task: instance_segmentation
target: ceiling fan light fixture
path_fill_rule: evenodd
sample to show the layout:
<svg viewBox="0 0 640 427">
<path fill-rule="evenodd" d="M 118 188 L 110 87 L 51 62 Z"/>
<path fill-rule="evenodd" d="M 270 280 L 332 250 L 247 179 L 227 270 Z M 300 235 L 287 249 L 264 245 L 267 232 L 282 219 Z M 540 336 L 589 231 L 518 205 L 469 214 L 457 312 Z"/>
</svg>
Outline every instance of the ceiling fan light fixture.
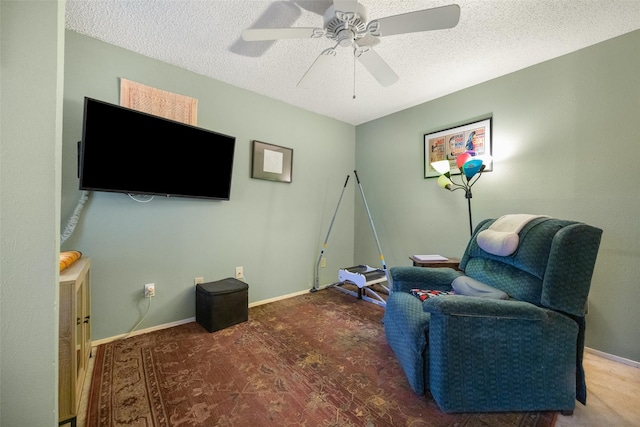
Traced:
<svg viewBox="0 0 640 427">
<path fill-rule="evenodd" d="M 342 47 L 348 47 L 352 45 L 355 40 L 355 38 L 354 34 L 351 30 L 345 29 L 343 29 L 337 34 L 336 39 L 337 43 Z"/>
</svg>

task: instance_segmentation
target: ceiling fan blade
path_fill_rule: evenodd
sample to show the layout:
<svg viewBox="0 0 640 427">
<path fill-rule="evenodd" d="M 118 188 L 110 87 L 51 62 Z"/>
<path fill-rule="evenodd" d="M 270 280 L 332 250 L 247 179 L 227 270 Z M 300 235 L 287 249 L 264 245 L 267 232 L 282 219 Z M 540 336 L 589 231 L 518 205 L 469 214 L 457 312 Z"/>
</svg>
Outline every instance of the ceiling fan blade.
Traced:
<svg viewBox="0 0 640 427">
<path fill-rule="evenodd" d="M 246 29 L 242 31 L 242 38 L 246 41 L 261 41 L 287 39 L 303 39 L 307 38 L 318 37 L 318 34 L 324 34 L 324 30 L 317 28 L 304 28 L 276 28 L 254 29 Z"/>
<path fill-rule="evenodd" d="M 294 0 L 293 2 L 300 8 L 316 14 L 322 16 L 323 16 L 326 11 L 331 5 L 333 3 L 332 0 L 321 0 L 323 1 L 317 0 L 312 1 L 306 0 Z"/>
<path fill-rule="evenodd" d="M 358 9 L 358 0 L 333 0 L 334 10 L 346 13 L 356 13 Z"/>
<path fill-rule="evenodd" d="M 336 56 L 336 52 L 335 48 L 328 48 L 321 53 L 317 58 L 298 83 L 296 87 L 310 87 L 313 82 L 317 81 L 318 76 L 322 75 L 328 67 L 332 60 Z"/>
<path fill-rule="evenodd" d="M 371 47 L 365 46 L 356 48 L 354 54 L 359 61 L 380 84 L 385 87 L 389 86 L 397 82 L 399 78 L 395 72 L 390 67 Z"/>
<path fill-rule="evenodd" d="M 378 19 L 369 24 L 372 29 L 371 34 L 378 36 L 385 36 L 408 33 L 452 28 L 458 24 L 460 16 L 460 7 L 455 4 L 446 6 L 417 11 Z"/>
<path fill-rule="evenodd" d="M 380 38 L 374 36 L 369 33 L 366 33 L 363 37 L 358 40 L 357 41 L 357 45 L 363 47 L 365 46 L 374 47 L 379 44 L 381 42 Z"/>
</svg>

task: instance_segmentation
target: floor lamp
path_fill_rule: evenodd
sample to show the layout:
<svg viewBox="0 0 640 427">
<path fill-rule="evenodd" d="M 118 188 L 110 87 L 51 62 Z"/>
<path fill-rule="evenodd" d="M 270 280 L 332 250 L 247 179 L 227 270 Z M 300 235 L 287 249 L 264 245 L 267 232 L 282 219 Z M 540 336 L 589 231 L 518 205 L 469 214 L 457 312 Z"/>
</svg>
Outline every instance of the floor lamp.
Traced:
<svg viewBox="0 0 640 427">
<path fill-rule="evenodd" d="M 486 166 L 481 159 L 473 157 L 469 151 L 456 156 L 456 164 L 460 171 L 460 184 L 451 180 L 451 165 L 448 159 L 430 163 L 432 167 L 441 174 L 437 182 L 443 188 L 451 191 L 460 190 L 464 190 L 466 198 L 468 202 L 468 208 L 470 235 L 473 235 L 473 229 L 471 205 L 472 194 L 471 189 L 480 177 Z"/>
</svg>

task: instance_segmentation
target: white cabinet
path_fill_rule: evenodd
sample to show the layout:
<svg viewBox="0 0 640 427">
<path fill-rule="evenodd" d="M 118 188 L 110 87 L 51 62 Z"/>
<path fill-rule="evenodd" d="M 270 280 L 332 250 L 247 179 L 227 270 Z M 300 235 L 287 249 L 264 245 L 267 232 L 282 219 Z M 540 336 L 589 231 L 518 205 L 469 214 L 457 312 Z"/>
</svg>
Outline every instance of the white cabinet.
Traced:
<svg viewBox="0 0 640 427">
<path fill-rule="evenodd" d="M 59 422 L 70 421 L 75 427 L 83 384 L 91 353 L 91 328 L 90 315 L 91 311 L 90 278 L 90 258 L 82 257 L 60 273 L 59 306 L 59 369 L 58 378 L 59 400 Z"/>
</svg>

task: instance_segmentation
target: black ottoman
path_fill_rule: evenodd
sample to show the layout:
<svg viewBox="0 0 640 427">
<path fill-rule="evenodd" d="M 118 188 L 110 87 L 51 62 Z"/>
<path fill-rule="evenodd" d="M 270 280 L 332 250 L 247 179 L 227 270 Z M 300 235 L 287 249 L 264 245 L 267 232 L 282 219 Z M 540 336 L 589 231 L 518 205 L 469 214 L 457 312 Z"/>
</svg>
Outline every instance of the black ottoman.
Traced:
<svg viewBox="0 0 640 427">
<path fill-rule="evenodd" d="M 216 281 L 196 285 L 196 321 L 209 332 L 213 332 L 248 320 L 248 284 L 231 277 Z"/>
</svg>

